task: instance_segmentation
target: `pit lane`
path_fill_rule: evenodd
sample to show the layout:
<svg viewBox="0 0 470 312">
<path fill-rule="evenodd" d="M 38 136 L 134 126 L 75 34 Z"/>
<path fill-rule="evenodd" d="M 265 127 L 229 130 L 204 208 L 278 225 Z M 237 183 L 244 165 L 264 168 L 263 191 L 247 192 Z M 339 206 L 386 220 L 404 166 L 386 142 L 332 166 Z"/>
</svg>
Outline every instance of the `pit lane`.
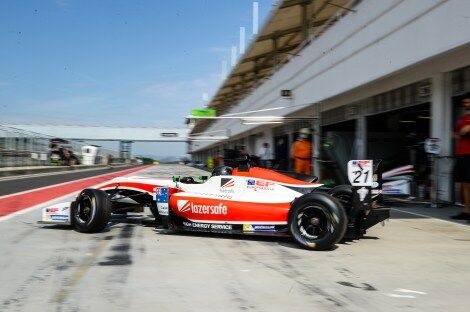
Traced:
<svg viewBox="0 0 470 312">
<path fill-rule="evenodd" d="M 314 252 L 300 249 L 290 239 L 217 235 L 193 233 L 170 235 L 163 231 L 141 225 L 144 216 L 136 215 L 126 218 L 114 217 L 107 232 L 95 234 L 82 234 L 57 226 L 42 226 L 35 223 L 41 215 L 39 208 L 0 222 L 0 265 L 2 272 L 0 279 L 0 311 L 131 311 L 150 310 L 173 311 L 235 311 L 242 310 L 265 311 L 370 311 L 467 311 L 470 301 L 468 292 L 470 288 L 468 260 L 470 256 L 470 230 L 468 226 L 404 213 L 395 213 L 385 227 L 377 226 L 371 229 L 363 240 L 341 243 L 334 251 Z M 197 175 L 206 173 L 193 168 L 177 165 L 161 165 L 139 172 L 138 176 L 169 177 L 173 175 Z"/>
</svg>

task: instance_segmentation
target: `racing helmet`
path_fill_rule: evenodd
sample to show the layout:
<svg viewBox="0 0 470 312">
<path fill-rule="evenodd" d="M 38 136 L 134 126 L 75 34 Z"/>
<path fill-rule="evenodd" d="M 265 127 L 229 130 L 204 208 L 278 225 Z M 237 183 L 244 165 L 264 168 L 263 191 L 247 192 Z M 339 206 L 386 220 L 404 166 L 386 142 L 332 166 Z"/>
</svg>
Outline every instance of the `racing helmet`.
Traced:
<svg viewBox="0 0 470 312">
<path fill-rule="evenodd" d="M 219 166 L 217 167 L 216 167 L 212 170 L 211 175 L 212 176 L 228 175 L 232 175 L 232 168 L 227 166 Z"/>
</svg>

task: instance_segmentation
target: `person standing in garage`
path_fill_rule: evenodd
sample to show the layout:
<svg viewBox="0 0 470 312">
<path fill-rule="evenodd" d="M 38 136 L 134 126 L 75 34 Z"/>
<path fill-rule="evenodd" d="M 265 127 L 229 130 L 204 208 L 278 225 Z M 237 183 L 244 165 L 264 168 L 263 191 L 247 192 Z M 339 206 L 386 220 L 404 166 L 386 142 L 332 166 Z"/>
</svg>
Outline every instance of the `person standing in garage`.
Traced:
<svg viewBox="0 0 470 312">
<path fill-rule="evenodd" d="M 270 163 L 272 158 L 271 154 L 271 150 L 269 146 L 269 143 L 265 142 L 260 149 L 258 155 L 260 159 L 260 161 L 261 167 L 266 168 L 270 167 Z"/>
<path fill-rule="evenodd" d="M 291 150 L 291 155 L 294 160 L 294 171 L 300 174 L 311 175 L 312 171 L 311 165 L 312 159 L 312 144 L 309 139 L 310 131 L 308 128 L 302 128 L 299 132 L 299 137 L 294 143 Z"/>
<path fill-rule="evenodd" d="M 461 200 L 464 206 L 463 211 L 457 215 L 451 216 L 451 218 L 461 220 L 470 220 L 470 96 L 466 96 L 463 100 L 462 103 L 466 112 L 467 113 L 460 117 L 454 130 L 454 136 L 457 141 L 456 152 L 456 163 L 454 171 L 455 181 L 461 183 L 460 189 L 461 191 Z"/>
</svg>

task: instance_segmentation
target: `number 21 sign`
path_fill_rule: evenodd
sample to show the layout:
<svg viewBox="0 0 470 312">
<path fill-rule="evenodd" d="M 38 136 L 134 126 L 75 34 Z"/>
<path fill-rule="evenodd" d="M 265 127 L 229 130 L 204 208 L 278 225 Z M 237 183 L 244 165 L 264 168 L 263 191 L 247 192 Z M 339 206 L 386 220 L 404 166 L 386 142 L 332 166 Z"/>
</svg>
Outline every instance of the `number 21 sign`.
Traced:
<svg viewBox="0 0 470 312">
<path fill-rule="evenodd" d="M 352 186 L 372 186 L 373 182 L 373 160 L 350 160 L 348 163 L 348 179 Z"/>
</svg>

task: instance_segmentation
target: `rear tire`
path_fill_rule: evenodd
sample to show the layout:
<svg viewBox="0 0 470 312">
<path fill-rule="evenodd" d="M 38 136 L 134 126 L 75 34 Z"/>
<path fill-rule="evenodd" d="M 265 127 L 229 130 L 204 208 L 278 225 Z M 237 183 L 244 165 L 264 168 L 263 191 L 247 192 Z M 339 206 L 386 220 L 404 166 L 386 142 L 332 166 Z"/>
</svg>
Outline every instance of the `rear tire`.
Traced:
<svg viewBox="0 0 470 312">
<path fill-rule="evenodd" d="M 101 231 L 106 228 L 111 216 L 111 201 L 107 193 L 101 190 L 93 189 L 84 189 L 79 195 L 74 203 L 72 211 L 72 222 L 75 229 L 80 232 L 85 233 L 96 233 Z"/>
<path fill-rule="evenodd" d="M 289 213 L 289 229 L 292 236 L 296 242 L 306 249 L 317 250 L 321 250 L 330 249 L 343 238 L 347 227 L 347 216 L 340 202 L 335 198 L 327 194 L 318 192 L 319 193 L 308 193 L 298 198 L 293 202 L 292 207 Z"/>
<path fill-rule="evenodd" d="M 328 191 L 328 194 L 338 199 L 341 203 L 347 215 L 349 216 L 352 210 L 352 205 L 353 193 L 352 186 L 348 185 L 340 185 L 335 187 Z"/>
</svg>

